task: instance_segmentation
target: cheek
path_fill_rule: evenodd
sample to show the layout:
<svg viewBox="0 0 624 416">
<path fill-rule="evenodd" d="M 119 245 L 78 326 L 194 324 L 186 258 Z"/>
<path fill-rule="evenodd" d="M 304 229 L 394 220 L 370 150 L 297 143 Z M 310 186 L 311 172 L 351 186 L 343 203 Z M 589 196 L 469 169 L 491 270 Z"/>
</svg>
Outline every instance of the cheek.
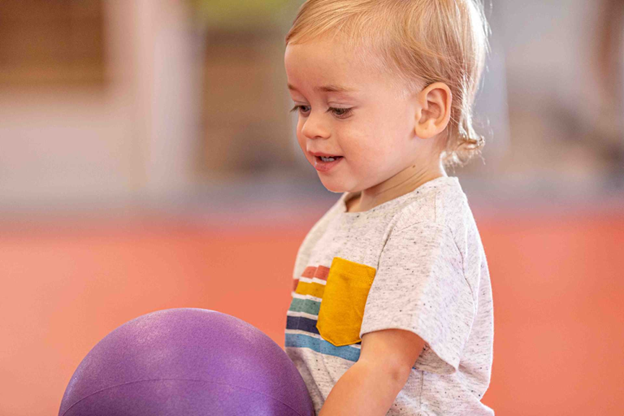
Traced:
<svg viewBox="0 0 624 416">
<path fill-rule="evenodd" d="M 357 156 L 357 159 L 367 163 L 373 163 L 377 160 L 379 156 L 383 156 L 387 150 L 384 145 L 384 130 L 370 121 L 366 123 L 359 123 L 347 133 L 343 136 L 348 138 L 348 140 L 343 140 L 347 151 L 353 155 Z"/>
<path fill-rule="evenodd" d="M 302 130 L 303 124 L 300 118 L 299 118 L 297 122 L 296 130 L 296 134 L 297 140 L 300 146 L 304 146 L 305 145 L 305 141 L 302 135 Z"/>
<path fill-rule="evenodd" d="M 391 126 L 369 126 L 369 128 L 360 130 L 357 135 L 351 136 L 348 142 L 348 151 L 353 157 L 354 168 L 363 174 L 377 175 L 378 174 L 384 174 L 391 169 L 397 163 L 396 159 L 398 155 L 391 134 L 395 134 Z"/>
</svg>

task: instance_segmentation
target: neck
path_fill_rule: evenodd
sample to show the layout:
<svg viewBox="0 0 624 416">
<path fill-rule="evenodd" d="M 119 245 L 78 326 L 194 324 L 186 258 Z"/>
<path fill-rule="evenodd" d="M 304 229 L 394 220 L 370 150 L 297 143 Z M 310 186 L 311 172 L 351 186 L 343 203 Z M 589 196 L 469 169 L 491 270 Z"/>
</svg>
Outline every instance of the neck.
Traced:
<svg viewBox="0 0 624 416">
<path fill-rule="evenodd" d="M 382 183 L 361 191 L 358 197 L 353 199 L 349 208 L 349 212 L 360 212 L 369 210 L 384 203 L 413 191 L 425 183 L 442 176 L 447 176 L 445 171 L 441 166 L 437 169 L 419 169 L 414 165 L 387 180 Z"/>
</svg>

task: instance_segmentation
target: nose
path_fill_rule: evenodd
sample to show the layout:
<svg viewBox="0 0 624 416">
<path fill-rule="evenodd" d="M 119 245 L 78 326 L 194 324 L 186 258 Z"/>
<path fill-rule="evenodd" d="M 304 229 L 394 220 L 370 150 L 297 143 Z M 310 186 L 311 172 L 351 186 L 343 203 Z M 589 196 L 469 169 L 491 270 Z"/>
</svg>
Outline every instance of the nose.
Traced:
<svg viewBox="0 0 624 416">
<path fill-rule="evenodd" d="M 330 134 L 330 131 L 323 119 L 323 114 L 319 114 L 312 111 L 307 118 L 303 120 L 303 124 L 301 128 L 301 132 L 303 136 L 310 139 L 323 138 L 328 138 Z"/>
</svg>

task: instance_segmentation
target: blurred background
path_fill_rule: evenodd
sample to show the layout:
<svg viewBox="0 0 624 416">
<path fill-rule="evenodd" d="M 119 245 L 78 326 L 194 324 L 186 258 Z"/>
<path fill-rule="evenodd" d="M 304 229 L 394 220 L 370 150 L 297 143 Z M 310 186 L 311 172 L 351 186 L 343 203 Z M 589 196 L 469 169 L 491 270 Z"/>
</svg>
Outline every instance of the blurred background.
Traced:
<svg viewBox="0 0 624 416">
<path fill-rule="evenodd" d="M 298 148 L 283 64 L 284 38 L 301 0 L 0 0 L 0 335 L 0 416 L 56 415 L 66 385 L 81 360 L 100 339 L 126 321 L 155 310 L 179 307 L 208 308 L 240 317 L 262 330 L 282 347 L 296 252 L 309 229 L 341 195 L 326 191 Z M 495 353 L 491 386 L 483 400 L 500 415 L 620 415 L 624 404 L 624 178 L 623 88 L 624 0 L 491 0 L 485 9 L 492 28 L 491 53 L 477 105 L 478 122 L 487 143 L 482 157 L 447 174 L 459 177 L 474 213 L 488 257 L 495 302 Z"/>
</svg>

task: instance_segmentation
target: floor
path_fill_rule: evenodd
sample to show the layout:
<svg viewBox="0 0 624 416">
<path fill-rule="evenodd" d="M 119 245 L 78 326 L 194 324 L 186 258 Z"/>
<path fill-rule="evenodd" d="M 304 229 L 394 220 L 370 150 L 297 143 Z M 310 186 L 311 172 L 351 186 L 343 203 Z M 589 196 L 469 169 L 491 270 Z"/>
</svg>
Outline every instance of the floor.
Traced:
<svg viewBox="0 0 624 416">
<path fill-rule="evenodd" d="M 59 215 L 43 218 L 14 217 L 0 222 L 0 276 L 4 277 L 0 300 L 3 340 L 0 344 L 0 414 L 4 416 L 40 416 L 56 414 L 68 380 L 86 353 L 111 330 L 131 319 L 156 310 L 179 307 L 197 307 L 225 312 L 253 324 L 283 347 L 285 318 L 290 301 L 292 271 L 296 252 L 307 231 L 332 202 L 331 198 L 312 198 L 297 206 L 275 201 L 264 211 L 253 205 L 226 211 L 222 209 L 191 209 L 136 211 L 117 216 Z M 488 258 L 495 300 L 495 353 L 491 386 L 483 401 L 500 414 L 510 416 L 599 414 L 619 416 L 624 405 L 622 370 L 624 366 L 624 312 L 624 205 L 606 201 L 599 204 L 587 204 L 498 205 L 475 201 L 472 205 Z"/>
</svg>

